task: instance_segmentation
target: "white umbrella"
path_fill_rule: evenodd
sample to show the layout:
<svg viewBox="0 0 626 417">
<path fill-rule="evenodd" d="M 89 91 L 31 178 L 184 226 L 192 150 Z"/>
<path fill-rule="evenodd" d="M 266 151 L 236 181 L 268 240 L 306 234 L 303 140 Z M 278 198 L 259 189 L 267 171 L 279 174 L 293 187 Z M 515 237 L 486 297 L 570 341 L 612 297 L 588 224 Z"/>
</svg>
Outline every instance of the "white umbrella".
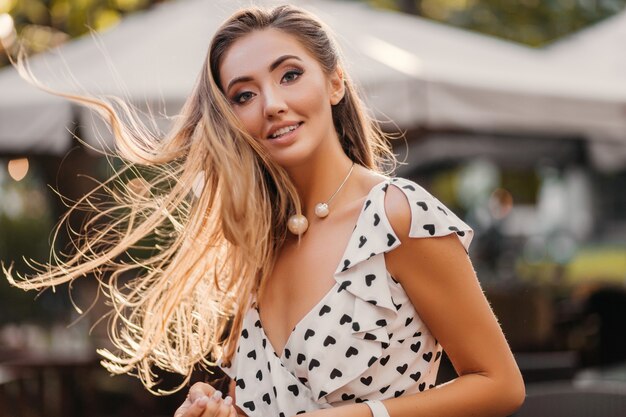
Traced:
<svg viewBox="0 0 626 417">
<path fill-rule="evenodd" d="M 350 71 L 364 90 L 377 116 L 386 115 L 401 127 L 454 128 L 473 131 L 555 134 L 566 136 L 592 136 L 597 139 L 621 142 L 626 125 L 623 109 L 626 98 L 625 85 L 586 78 L 587 74 L 575 71 L 570 63 L 548 58 L 550 53 L 395 12 L 377 10 L 361 3 L 301 0 L 292 2 L 317 13 L 336 33 L 347 56 Z M 66 44 L 58 50 L 80 83 L 89 92 L 121 95 L 119 83 L 126 85 L 131 99 L 136 103 L 147 102 L 171 115 L 176 113 L 189 91 L 204 58 L 210 37 L 219 23 L 243 2 L 233 1 L 186 0 L 162 4 L 146 12 L 127 17 L 121 24 L 101 36 L 101 47 L 88 37 Z M 82 137 L 93 143 L 104 130 L 86 110 L 38 92 L 21 81 L 9 70 L 0 73 L 0 151 L 25 151 L 35 149 L 63 152 L 70 140 L 65 127 L 76 121 L 82 126 Z M 36 74 L 41 76 L 57 72 L 62 60 L 50 53 L 33 60 Z M 108 53 L 119 75 L 119 80 L 114 79 L 102 56 L 102 49 Z M 68 90 L 67 84 L 60 83 L 61 89 Z"/>
<path fill-rule="evenodd" d="M 578 88 L 598 97 L 597 106 L 589 111 L 590 115 L 604 121 L 603 124 L 587 131 L 587 135 L 590 139 L 590 153 L 597 166 L 609 171 L 626 167 L 626 56 L 624 52 L 626 47 L 626 10 L 625 10 L 592 26 L 564 38 L 550 45 L 546 50 L 547 57 L 554 65 L 566 67 L 580 79 L 585 81 Z"/>
</svg>

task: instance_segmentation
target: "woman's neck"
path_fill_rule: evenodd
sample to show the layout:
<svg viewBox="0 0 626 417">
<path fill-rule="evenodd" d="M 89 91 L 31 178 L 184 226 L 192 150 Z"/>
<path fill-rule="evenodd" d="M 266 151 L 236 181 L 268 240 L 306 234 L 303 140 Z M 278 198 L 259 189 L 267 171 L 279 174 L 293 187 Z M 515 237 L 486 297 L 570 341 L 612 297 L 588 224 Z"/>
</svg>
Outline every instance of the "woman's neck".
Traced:
<svg viewBox="0 0 626 417">
<path fill-rule="evenodd" d="M 315 206 L 319 203 L 327 202 L 329 199 L 337 190 L 346 178 L 352 166 L 352 161 L 342 152 L 338 155 L 333 155 L 330 152 L 318 158 L 311 158 L 304 164 L 297 167 L 293 167 L 289 170 L 289 174 L 299 194 L 302 204 L 302 210 L 304 215 L 309 218 L 314 215 Z M 351 179 L 353 179 L 357 166 L 340 191 L 333 200 L 333 205 L 343 199 L 342 196 L 347 189 L 351 188 Z"/>
</svg>

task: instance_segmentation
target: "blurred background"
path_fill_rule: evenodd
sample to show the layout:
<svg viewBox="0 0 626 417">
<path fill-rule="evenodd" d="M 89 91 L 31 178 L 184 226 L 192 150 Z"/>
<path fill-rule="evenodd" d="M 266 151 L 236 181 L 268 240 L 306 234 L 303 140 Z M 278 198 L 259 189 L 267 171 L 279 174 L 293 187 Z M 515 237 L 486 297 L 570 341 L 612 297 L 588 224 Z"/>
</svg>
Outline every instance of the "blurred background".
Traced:
<svg viewBox="0 0 626 417">
<path fill-rule="evenodd" d="M 392 142 L 402 164 L 395 174 L 414 179 L 450 207 L 477 231 L 470 253 L 483 288 L 501 324 L 526 380 L 528 399 L 516 416 L 626 416 L 626 9 L 626 0 L 412 0 L 342 1 L 290 1 L 311 10 L 333 29 L 345 54 L 348 70 L 363 92 L 371 109 L 387 131 L 404 133 L 405 139 Z M 52 229 L 66 209 L 62 196 L 75 200 L 113 172 L 111 164 L 94 150 L 112 146 L 110 131 L 87 110 L 36 89 L 18 77 L 5 55 L 15 53 L 19 41 L 31 55 L 32 71 L 45 85 L 63 91 L 118 95 L 159 120 L 155 130 L 165 130 L 191 90 L 215 27 L 241 4 L 275 4 L 271 1 L 199 0 L 0 0 L 0 34 L 5 46 L 0 59 L 0 129 L 0 260 L 23 273 L 30 272 L 26 260 L 48 261 Z M 69 289 L 65 286 L 37 295 L 16 290 L 0 279 L 0 416 L 171 416 L 186 392 L 160 398 L 148 394 L 134 377 L 108 375 L 100 366 L 94 349 L 108 346 L 102 302 L 80 318 L 73 305 L 85 310 L 95 301 L 96 285 L 88 276 Z M 438 382 L 454 378 L 454 369 L 444 360 Z M 180 381 L 175 375 L 163 375 L 164 388 Z M 206 380 L 220 376 L 198 373 L 193 380 Z M 68 225 L 77 228 L 84 219 L 78 214 Z M 67 236 L 59 235 L 59 248 L 68 243 Z"/>
</svg>

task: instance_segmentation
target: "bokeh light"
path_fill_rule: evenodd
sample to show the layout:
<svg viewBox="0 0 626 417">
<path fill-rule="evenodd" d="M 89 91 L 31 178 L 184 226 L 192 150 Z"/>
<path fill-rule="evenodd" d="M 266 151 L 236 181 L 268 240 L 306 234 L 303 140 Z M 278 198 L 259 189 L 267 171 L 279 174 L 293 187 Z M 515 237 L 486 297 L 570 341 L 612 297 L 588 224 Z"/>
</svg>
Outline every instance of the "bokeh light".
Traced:
<svg viewBox="0 0 626 417">
<path fill-rule="evenodd" d="M 10 176 L 16 181 L 20 181 L 27 175 L 29 168 L 29 163 L 27 158 L 22 158 L 18 159 L 14 159 L 9 161 L 8 166 L 8 171 Z"/>
</svg>

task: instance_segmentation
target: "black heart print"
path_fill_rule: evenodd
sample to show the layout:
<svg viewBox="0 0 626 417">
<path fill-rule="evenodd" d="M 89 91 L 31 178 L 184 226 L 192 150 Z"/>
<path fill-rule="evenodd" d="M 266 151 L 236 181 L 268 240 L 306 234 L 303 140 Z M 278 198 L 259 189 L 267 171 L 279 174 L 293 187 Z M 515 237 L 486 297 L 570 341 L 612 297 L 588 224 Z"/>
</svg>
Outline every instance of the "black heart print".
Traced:
<svg viewBox="0 0 626 417">
<path fill-rule="evenodd" d="M 352 284 L 352 282 L 348 280 L 342 282 L 337 292 L 339 293 L 344 290 L 347 289 L 348 286 Z"/>
<path fill-rule="evenodd" d="M 344 260 L 344 265 L 342 271 L 342 272 L 348 269 L 350 264 L 350 260 Z"/>
<path fill-rule="evenodd" d="M 342 376 L 343 374 L 339 369 L 335 368 L 331 371 L 330 376 L 330 378 L 333 379 L 337 378 Z"/>
<path fill-rule="evenodd" d="M 465 232 L 463 231 L 459 231 L 459 229 L 458 228 L 454 226 L 450 226 L 449 229 L 449 230 L 454 231 L 460 236 L 465 236 Z"/>
<path fill-rule="evenodd" d="M 416 343 L 412 344 L 411 345 L 411 350 L 416 353 L 418 352 L 421 346 L 421 341 L 417 341 Z"/>
<path fill-rule="evenodd" d="M 345 354 L 345 355 L 348 359 L 350 357 L 358 354 L 358 350 L 354 347 L 350 346 L 352 347 L 349 347 Z"/>
<path fill-rule="evenodd" d="M 294 396 L 298 396 L 299 392 L 299 389 L 297 385 L 295 384 L 288 386 L 288 390 L 293 393 Z"/>
<path fill-rule="evenodd" d="M 323 316 L 325 314 L 330 312 L 331 311 L 331 307 L 327 305 L 325 305 L 320 309 L 319 314 L 319 316 Z"/>
<path fill-rule="evenodd" d="M 315 367 L 319 367 L 320 366 L 320 362 L 316 359 L 312 359 L 309 363 L 309 368 L 308 366 L 309 371 L 312 371 Z"/>
</svg>

